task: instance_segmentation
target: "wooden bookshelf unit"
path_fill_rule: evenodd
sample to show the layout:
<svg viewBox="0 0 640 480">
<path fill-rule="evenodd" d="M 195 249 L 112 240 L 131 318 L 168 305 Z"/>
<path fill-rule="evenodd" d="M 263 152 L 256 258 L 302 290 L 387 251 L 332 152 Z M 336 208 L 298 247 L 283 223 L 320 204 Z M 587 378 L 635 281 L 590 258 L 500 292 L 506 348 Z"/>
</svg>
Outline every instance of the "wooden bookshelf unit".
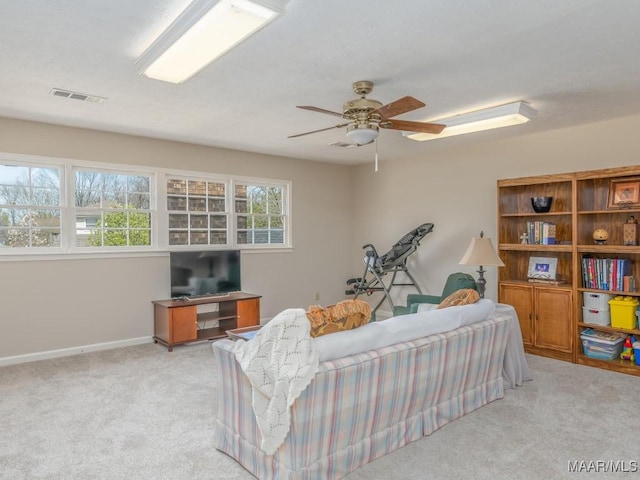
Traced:
<svg viewBox="0 0 640 480">
<path fill-rule="evenodd" d="M 260 300 L 261 296 L 242 292 L 235 292 L 230 294 L 205 297 L 197 297 L 180 300 L 173 299 L 153 301 L 154 309 L 154 341 L 167 346 L 168 351 L 172 352 L 173 346 L 198 341 L 227 337 L 226 331 L 238 328 L 259 325 L 260 321 Z"/>
<path fill-rule="evenodd" d="M 526 352 L 619 372 L 640 376 L 640 365 L 622 359 L 601 360 L 583 354 L 581 332 L 588 328 L 605 332 L 618 333 L 640 337 L 640 328 L 623 329 L 612 326 L 587 323 L 583 317 L 584 292 L 640 297 L 640 248 L 637 229 L 625 227 L 631 218 L 640 219 L 640 165 L 616 168 L 510 179 L 498 180 L 498 251 L 506 267 L 499 270 L 499 302 L 514 305 L 519 318 Z M 584 261 L 586 259 L 625 259 L 631 262 L 629 277 L 635 280 L 635 287 L 625 291 L 617 290 L 602 282 L 606 289 L 594 289 L 584 271 Z M 561 281 L 547 284 L 527 282 L 530 257 L 549 257 L 557 260 L 557 278 Z M 549 245 L 529 242 L 525 235 L 529 222 L 549 222 L 555 225 L 555 244 Z M 553 203 L 550 212 L 538 213 L 531 208 L 531 196 L 553 196 Z M 606 232 L 605 239 L 593 235 L 597 230 Z M 633 195 L 627 202 L 625 188 Z"/>
</svg>

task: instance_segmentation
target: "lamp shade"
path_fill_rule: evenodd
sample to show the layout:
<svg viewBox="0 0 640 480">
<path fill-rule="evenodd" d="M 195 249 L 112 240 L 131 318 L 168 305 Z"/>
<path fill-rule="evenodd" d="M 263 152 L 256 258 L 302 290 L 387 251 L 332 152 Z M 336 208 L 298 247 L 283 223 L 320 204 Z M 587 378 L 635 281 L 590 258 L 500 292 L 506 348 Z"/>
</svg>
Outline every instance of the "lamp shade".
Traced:
<svg viewBox="0 0 640 480">
<path fill-rule="evenodd" d="M 471 243 L 459 263 L 461 265 L 484 266 L 493 266 L 502 267 L 504 264 L 498 255 L 490 239 L 482 236 L 479 237 L 473 237 Z"/>
</svg>

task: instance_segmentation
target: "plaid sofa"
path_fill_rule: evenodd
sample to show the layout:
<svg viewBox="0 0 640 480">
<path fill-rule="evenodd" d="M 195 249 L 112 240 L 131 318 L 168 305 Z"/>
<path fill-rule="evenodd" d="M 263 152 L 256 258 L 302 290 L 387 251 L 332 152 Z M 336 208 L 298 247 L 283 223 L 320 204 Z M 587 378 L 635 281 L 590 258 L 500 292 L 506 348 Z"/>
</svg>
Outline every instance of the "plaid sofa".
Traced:
<svg viewBox="0 0 640 480">
<path fill-rule="evenodd" d="M 251 386 L 235 359 L 231 340 L 222 340 L 212 344 L 217 367 L 218 397 L 214 444 L 216 448 L 234 458 L 247 470 L 259 479 L 297 480 L 338 479 L 373 460 L 432 433 L 446 424 L 486 404 L 504 396 L 503 364 L 512 316 L 497 314 L 486 320 L 441 334 L 437 334 L 321 363 L 315 378 L 292 406 L 290 432 L 282 446 L 271 456 L 260 450 L 260 434 L 251 408 Z"/>
</svg>

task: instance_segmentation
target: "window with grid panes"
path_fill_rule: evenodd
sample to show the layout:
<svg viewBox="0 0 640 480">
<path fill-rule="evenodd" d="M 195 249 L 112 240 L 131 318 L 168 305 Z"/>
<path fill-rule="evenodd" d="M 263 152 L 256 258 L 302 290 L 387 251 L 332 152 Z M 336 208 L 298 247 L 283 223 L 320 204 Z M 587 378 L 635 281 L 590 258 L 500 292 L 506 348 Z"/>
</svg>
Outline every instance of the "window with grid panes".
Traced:
<svg viewBox="0 0 640 480">
<path fill-rule="evenodd" d="M 61 190 L 62 167 L 52 166 L 45 167 L 16 164 L 12 164 L 0 160 L 0 248 L 7 249 L 50 247 L 59 247 L 61 231 Z"/>
<path fill-rule="evenodd" d="M 83 161 L 81 165 L 55 159 L 4 154 L 0 159 L 0 257 L 47 249 L 53 253 L 94 252 L 98 250 L 150 250 L 176 246 L 289 247 L 289 183 L 277 182 L 235 179 L 196 174 L 163 173 L 159 176 L 153 172 L 112 165 L 108 167 Z M 163 217 L 160 226 L 169 230 L 166 237 L 157 231 L 155 193 L 159 178 L 166 186 L 160 189 L 164 198 L 160 207 Z M 154 244 L 159 234 L 160 244 Z"/>
<path fill-rule="evenodd" d="M 116 173 L 97 170 L 76 169 L 74 174 L 75 216 L 75 246 L 80 247 L 138 247 L 151 245 L 151 179 L 149 175 Z"/>
<path fill-rule="evenodd" d="M 236 219 L 236 240 L 238 245 L 284 245 L 286 241 L 285 236 L 286 212 L 285 207 L 286 191 L 283 185 L 275 185 L 247 183 L 236 181 L 234 192 L 234 203 Z"/>
<path fill-rule="evenodd" d="M 228 214 L 226 198 L 227 181 L 167 177 L 167 208 L 169 220 L 169 245 L 224 245 L 228 243 Z"/>
</svg>

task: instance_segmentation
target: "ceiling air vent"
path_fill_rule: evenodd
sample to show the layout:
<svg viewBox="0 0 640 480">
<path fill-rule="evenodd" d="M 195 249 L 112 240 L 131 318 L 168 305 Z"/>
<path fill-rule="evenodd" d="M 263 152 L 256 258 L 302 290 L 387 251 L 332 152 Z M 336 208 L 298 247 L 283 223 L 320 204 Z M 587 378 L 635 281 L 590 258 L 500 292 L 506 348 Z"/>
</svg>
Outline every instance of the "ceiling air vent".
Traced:
<svg viewBox="0 0 640 480">
<path fill-rule="evenodd" d="M 97 103 L 102 103 L 107 100 L 107 98 L 98 96 L 69 91 L 57 88 L 53 88 L 50 93 L 50 94 L 54 96 L 68 98 L 82 101 L 86 102 Z"/>
</svg>

